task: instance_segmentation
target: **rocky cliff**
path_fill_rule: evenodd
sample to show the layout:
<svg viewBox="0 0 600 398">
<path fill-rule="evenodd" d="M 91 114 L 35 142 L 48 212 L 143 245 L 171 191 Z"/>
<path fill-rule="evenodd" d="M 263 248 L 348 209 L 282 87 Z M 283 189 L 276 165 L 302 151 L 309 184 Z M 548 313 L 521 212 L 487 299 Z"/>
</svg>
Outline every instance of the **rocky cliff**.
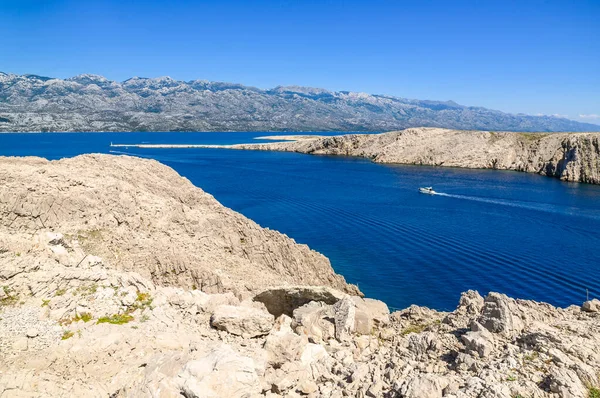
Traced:
<svg viewBox="0 0 600 398">
<path fill-rule="evenodd" d="M 477 131 L 467 131 L 431 128 L 412 128 L 405 130 L 373 135 L 357 134 L 317 138 L 306 138 L 293 142 L 234 145 L 236 149 L 251 149 L 289 151 L 311 154 L 322 154 L 365 157 L 380 163 L 392 163 L 522 171 L 554 177 L 567 181 L 600 184 L 600 133 L 554 133 L 550 134 Z"/>
<path fill-rule="evenodd" d="M 478 397 L 588 398 L 600 395 L 600 301 L 594 300 L 564 309 L 489 292 L 484 298 L 472 290 L 462 295 L 455 312 L 445 313 L 414 306 L 391 314 L 384 303 L 356 296 L 357 290 L 335 275 L 323 257 L 273 231 L 265 230 L 219 203 L 168 168 L 149 160 L 93 155 L 51 162 L 40 159 L 1 159 L 0 224 L 0 397 L 9 397 L 344 397 L 455 398 Z M 193 270 L 202 270 L 221 283 L 205 283 Z M 276 262 L 262 259 L 246 244 L 271 255 Z M 178 260 L 185 251 L 190 257 Z"/>
<path fill-rule="evenodd" d="M 308 284 L 329 286 L 351 292 L 356 288 L 346 284 L 342 277 L 334 273 L 326 257 L 275 231 L 263 228 L 252 221 L 218 203 L 214 198 L 178 175 L 174 170 L 155 161 L 123 156 L 85 155 L 51 162 L 40 158 L 0 158 L 0 228 L 11 234 L 28 234 L 40 230 L 58 231 L 83 250 L 79 259 L 75 256 L 65 256 L 72 262 L 82 261 L 85 255 L 102 257 L 105 264 L 119 270 L 134 271 L 157 284 L 199 289 L 212 293 L 233 292 L 238 295 L 254 292 L 266 286 L 286 284 Z M 64 265 L 75 265 L 65 260 Z"/>
<path fill-rule="evenodd" d="M 0 131 L 17 132 L 48 131 L 316 131 L 384 131 L 421 126 L 456 128 L 525 131 L 600 131 L 600 126 L 551 116 L 533 116 L 507 113 L 478 107 L 460 105 L 452 101 L 427 101 L 343 91 L 337 92 L 314 88 L 291 86 L 264 90 L 237 84 L 197 80 L 191 81 L 178 81 L 168 77 L 154 78 L 134 78 L 121 82 L 111 81 L 101 76 L 85 74 L 66 79 L 61 79 L 30 75 L 5 74 L 0 72 Z"/>
</svg>

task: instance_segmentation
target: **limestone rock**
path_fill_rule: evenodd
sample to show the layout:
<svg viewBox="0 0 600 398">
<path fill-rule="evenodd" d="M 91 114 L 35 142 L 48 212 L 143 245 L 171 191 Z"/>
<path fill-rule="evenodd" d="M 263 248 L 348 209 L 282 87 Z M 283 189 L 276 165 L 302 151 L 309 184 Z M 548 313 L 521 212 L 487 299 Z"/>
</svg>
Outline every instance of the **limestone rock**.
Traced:
<svg viewBox="0 0 600 398">
<path fill-rule="evenodd" d="M 269 286 L 288 284 L 326 286 L 356 294 L 356 287 L 346 284 L 342 277 L 334 273 L 326 257 L 273 230 L 262 228 L 252 221 L 225 207 L 172 169 L 153 160 L 123 156 L 95 154 L 52 161 L 36 158 L 0 158 L 0 228 L 7 231 L 47 231 L 56 235 L 43 238 L 47 251 L 62 264 L 76 266 L 87 255 L 102 259 L 104 267 L 137 272 L 147 280 L 163 285 L 198 289 L 208 293 L 224 293 L 229 291 L 250 296 Z M 70 239 L 71 246 L 65 246 L 65 241 Z"/>
<path fill-rule="evenodd" d="M 427 357 L 431 354 L 435 356 L 437 351 L 441 348 L 442 344 L 440 340 L 436 334 L 432 332 L 418 333 L 420 334 L 411 333 L 408 338 L 408 348 L 411 353 L 415 355 L 416 358 L 422 359 Z"/>
<path fill-rule="evenodd" d="M 308 380 L 303 380 L 299 385 L 297 389 L 297 390 L 303 394 L 308 395 L 318 391 L 318 387 L 316 383 L 312 381 Z"/>
<path fill-rule="evenodd" d="M 257 309 L 249 307 L 223 305 L 216 308 L 210 320 L 212 326 L 218 329 L 228 331 L 226 332 L 246 338 L 250 338 L 268 334 L 273 327 L 274 319 L 272 315 Z"/>
<path fill-rule="evenodd" d="M 317 341 L 326 341 L 335 336 L 334 314 L 331 306 L 318 302 L 314 301 L 294 310 L 292 326 L 296 333 L 306 336 Z"/>
<path fill-rule="evenodd" d="M 287 362 L 292 362 L 300 360 L 301 355 L 305 347 L 308 343 L 308 337 L 294 333 L 290 329 L 289 331 L 285 330 L 272 333 L 266 337 L 264 348 L 268 354 L 268 361 L 272 366 L 279 367 Z"/>
<path fill-rule="evenodd" d="M 389 319 L 390 313 L 388 306 L 384 302 L 377 300 L 355 296 L 353 296 L 352 299 L 356 305 L 355 316 L 355 323 L 354 328 L 356 333 L 365 335 L 373 333 L 373 329 L 389 324 L 390 318 Z"/>
<path fill-rule="evenodd" d="M 197 398 L 212 397 L 246 397 L 260 392 L 260 381 L 255 369 L 254 361 L 250 358 L 239 355 L 230 346 L 225 345 L 216 348 L 204 357 L 187 363 L 178 377 L 178 383 L 184 396 Z"/>
<path fill-rule="evenodd" d="M 34 338 L 38 336 L 39 335 L 39 331 L 37 329 L 33 328 L 29 328 L 27 331 L 26 336 L 29 338 Z"/>
<path fill-rule="evenodd" d="M 596 313 L 600 312 L 600 300 L 596 299 L 595 299 L 584 302 L 582 306 L 582 310 L 589 312 Z"/>
<path fill-rule="evenodd" d="M 354 332 L 355 328 L 355 320 L 356 306 L 353 300 L 349 297 L 346 297 L 336 303 L 332 308 L 334 313 L 335 333 L 335 337 L 340 341 L 348 340 Z"/>
<path fill-rule="evenodd" d="M 443 391 L 450 383 L 447 378 L 435 375 L 425 374 L 425 375 L 413 377 L 405 381 L 401 389 L 402 398 L 441 398 L 443 395 Z"/>
<path fill-rule="evenodd" d="M 502 294 L 496 293 L 490 293 L 485 299 L 481 315 L 478 322 L 491 332 L 496 333 L 500 333 L 509 336 L 517 335 L 523 330 L 524 326 L 523 321 L 520 317 L 520 312 L 514 300 Z"/>
<path fill-rule="evenodd" d="M 464 343 L 468 353 L 477 354 L 481 358 L 488 357 L 492 352 L 494 348 L 493 335 L 481 325 L 476 322 L 474 322 L 473 330 L 460 337 Z"/>
</svg>

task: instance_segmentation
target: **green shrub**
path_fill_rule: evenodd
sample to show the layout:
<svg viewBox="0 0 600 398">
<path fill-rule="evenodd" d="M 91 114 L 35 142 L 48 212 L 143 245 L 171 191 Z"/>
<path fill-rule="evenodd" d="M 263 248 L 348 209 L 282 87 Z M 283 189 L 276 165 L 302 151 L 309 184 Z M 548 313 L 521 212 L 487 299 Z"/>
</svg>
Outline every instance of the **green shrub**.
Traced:
<svg viewBox="0 0 600 398">
<path fill-rule="evenodd" d="M 102 317 L 98 319 L 97 324 L 107 323 L 111 324 L 120 325 L 125 324 L 129 322 L 134 320 L 134 317 L 126 313 L 124 314 L 114 314 L 108 317 Z"/>
</svg>

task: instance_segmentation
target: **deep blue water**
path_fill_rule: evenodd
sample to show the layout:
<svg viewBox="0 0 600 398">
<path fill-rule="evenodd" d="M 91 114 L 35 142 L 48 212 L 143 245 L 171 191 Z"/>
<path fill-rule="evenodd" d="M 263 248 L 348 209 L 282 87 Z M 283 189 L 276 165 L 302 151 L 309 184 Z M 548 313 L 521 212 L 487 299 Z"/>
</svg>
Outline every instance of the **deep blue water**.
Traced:
<svg viewBox="0 0 600 398">
<path fill-rule="evenodd" d="M 455 308 L 461 291 L 476 289 L 482 293 L 499 291 L 515 297 L 544 301 L 561 306 L 582 303 L 589 288 L 590 296 L 600 297 L 600 186 L 570 183 L 530 174 L 487 170 L 379 165 L 363 159 L 268 152 L 207 149 L 154 149 L 118 148 L 120 153 L 154 158 L 172 167 L 226 205 L 253 219 L 263 226 L 279 230 L 329 257 L 334 268 L 369 296 L 383 300 L 396 309 L 416 304 L 447 310 Z M 96 134 L 0 134 L 0 155 L 34 155 L 54 159 L 92 152 L 110 152 L 109 143 L 226 143 L 253 142 L 252 138 L 267 133 L 134 133 Z M 432 196 L 419 194 L 416 188 L 430 185 L 445 195 Z"/>
</svg>

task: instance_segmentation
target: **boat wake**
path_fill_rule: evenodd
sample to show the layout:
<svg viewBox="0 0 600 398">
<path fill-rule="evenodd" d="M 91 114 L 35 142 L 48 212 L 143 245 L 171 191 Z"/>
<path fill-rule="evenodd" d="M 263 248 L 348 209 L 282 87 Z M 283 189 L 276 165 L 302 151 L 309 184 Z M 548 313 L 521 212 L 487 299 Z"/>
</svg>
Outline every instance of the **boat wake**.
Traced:
<svg viewBox="0 0 600 398">
<path fill-rule="evenodd" d="M 513 201 L 509 200 L 489 198 L 473 196 L 436 192 L 432 195 L 447 197 L 450 198 L 459 199 L 491 204 L 525 209 L 572 216 L 577 216 L 595 219 L 600 219 L 600 215 L 583 214 L 578 212 L 576 208 L 566 208 L 555 204 L 545 203 L 538 203 Z"/>
</svg>

